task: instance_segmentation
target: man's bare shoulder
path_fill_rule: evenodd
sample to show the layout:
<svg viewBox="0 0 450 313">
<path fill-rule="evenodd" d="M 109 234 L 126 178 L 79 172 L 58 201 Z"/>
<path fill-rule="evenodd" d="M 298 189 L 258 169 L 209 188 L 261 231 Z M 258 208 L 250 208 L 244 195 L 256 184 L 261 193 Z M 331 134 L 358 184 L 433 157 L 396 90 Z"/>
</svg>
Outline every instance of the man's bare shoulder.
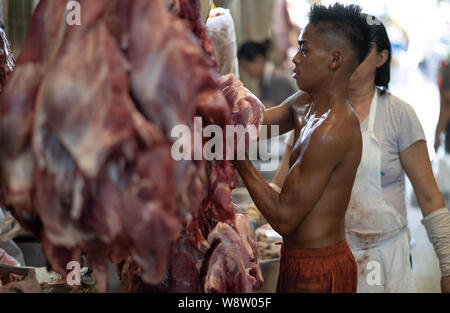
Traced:
<svg viewBox="0 0 450 313">
<path fill-rule="evenodd" d="M 325 148 L 326 147 L 331 149 L 329 150 L 336 150 L 336 148 L 343 146 L 345 147 L 347 140 L 347 136 L 343 136 L 341 130 L 337 124 L 330 120 L 331 121 L 325 121 L 321 127 L 317 128 L 312 137 L 311 142 L 313 141 Z"/>
<path fill-rule="evenodd" d="M 310 146 L 311 150 L 321 151 L 319 153 L 325 157 L 340 159 L 350 151 L 351 151 L 354 146 L 362 144 L 362 140 L 358 120 L 351 116 L 345 116 L 343 119 L 342 116 L 336 116 L 330 115 L 330 117 L 319 127 L 315 130 L 311 138 Z"/>
<path fill-rule="evenodd" d="M 304 154 L 300 153 L 298 157 L 292 164 L 291 171 L 293 175 L 305 177 L 314 173 L 331 173 L 338 166 L 339 166 L 346 157 L 350 148 L 350 140 L 347 138 L 340 135 L 333 123 L 324 123 L 321 126 L 314 130 L 309 141 L 304 148 Z"/>
</svg>

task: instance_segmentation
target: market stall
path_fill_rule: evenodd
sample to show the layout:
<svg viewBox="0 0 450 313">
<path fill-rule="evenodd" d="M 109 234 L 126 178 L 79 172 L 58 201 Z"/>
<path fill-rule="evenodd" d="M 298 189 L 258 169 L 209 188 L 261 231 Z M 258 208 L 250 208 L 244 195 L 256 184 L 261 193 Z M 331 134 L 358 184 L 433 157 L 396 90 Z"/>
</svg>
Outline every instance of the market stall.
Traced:
<svg viewBox="0 0 450 313">
<path fill-rule="evenodd" d="M 448 188 L 445 174 L 447 153 L 442 150 L 432 172 L 433 135 L 437 152 L 447 122 L 445 89 L 448 85 L 444 62 L 439 92 L 434 82 L 435 61 L 448 53 L 448 1 L 439 1 L 431 8 L 417 1 L 406 14 L 404 1 L 354 1 L 268 0 L 0 0 L 0 293 L 157 293 L 210 296 L 214 294 L 245 294 L 268 307 L 271 296 L 258 299 L 255 293 L 413 292 L 425 290 L 421 271 L 432 271 L 431 291 L 450 291 L 450 216 L 443 195 Z M 184 298 L 177 307 L 197 308 L 195 300 Z M 421 11 L 431 26 L 428 30 L 415 19 Z M 435 123 L 440 103 L 441 111 L 437 129 Z"/>
</svg>

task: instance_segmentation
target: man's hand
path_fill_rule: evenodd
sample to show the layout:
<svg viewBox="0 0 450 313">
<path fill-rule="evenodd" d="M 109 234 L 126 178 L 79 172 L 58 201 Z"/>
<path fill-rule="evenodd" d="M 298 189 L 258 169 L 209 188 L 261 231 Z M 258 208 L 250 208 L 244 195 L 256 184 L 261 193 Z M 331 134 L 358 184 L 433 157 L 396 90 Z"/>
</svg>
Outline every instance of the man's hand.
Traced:
<svg viewBox="0 0 450 313">
<path fill-rule="evenodd" d="M 450 276 L 446 276 L 441 278 L 441 289 L 442 293 L 450 293 Z"/>
</svg>

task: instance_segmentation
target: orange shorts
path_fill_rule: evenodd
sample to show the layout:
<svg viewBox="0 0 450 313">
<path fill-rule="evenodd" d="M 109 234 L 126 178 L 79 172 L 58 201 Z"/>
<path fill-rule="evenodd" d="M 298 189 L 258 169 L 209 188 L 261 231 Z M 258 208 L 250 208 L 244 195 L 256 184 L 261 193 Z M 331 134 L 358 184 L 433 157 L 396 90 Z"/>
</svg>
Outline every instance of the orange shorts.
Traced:
<svg viewBox="0 0 450 313">
<path fill-rule="evenodd" d="M 281 249 L 280 272 L 277 289 L 277 292 L 286 293 L 355 293 L 357 289 L 358 278 L 357 273 L 357 265 L 346 240 L 338 245 L 324 248 L 312 249 L 295 249 L 289 248 L 283 245 Z"/>
</svg>

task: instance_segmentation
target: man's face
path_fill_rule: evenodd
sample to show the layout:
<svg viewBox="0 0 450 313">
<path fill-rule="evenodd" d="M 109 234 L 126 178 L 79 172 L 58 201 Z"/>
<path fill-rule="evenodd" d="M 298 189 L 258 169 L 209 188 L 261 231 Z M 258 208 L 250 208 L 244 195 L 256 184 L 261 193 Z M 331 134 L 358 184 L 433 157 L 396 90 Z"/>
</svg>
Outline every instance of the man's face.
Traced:
<svg viewBox="0 0 450 313">
<path fill-rule="evenodd" d="M 297 84 L 300 89 L 309 92 L 313 90 L 322 83 L 323 83 L 329 73 L 330 52 L 325 46 L 323 42 L 324 36 L 313 27 L 309 23 L 303 31 L 299 38 L 299 51 L 292 60 L 295 65 L 294 74 L 294 79 L 296 79 Z"/>
</svg>

